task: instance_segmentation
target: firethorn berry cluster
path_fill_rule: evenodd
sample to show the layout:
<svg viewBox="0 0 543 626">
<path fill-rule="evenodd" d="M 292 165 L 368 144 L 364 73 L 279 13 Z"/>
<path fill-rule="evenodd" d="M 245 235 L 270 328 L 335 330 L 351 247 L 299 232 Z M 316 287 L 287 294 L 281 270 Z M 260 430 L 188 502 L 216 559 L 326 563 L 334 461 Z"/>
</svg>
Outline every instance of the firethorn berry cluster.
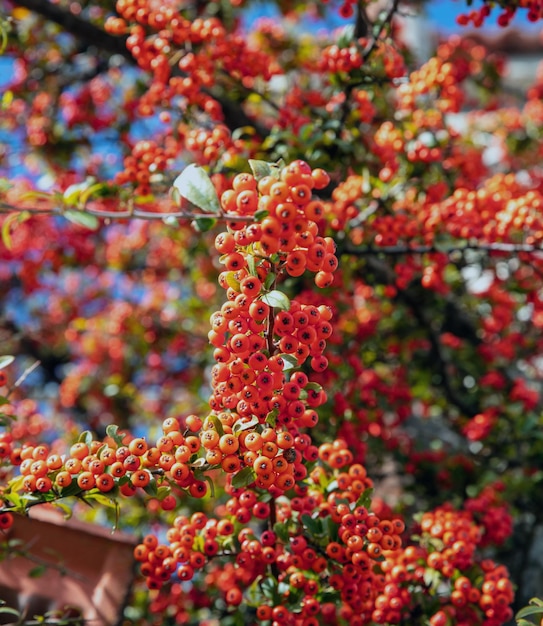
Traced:
<svg viewBox="0 0 543 626">
<path fill-rule="evenodd" d="M 425 96 L 432 90 L 437 90 L 438 95 L 435 101 L 436 108 L 444 113 L 454 113 L 459 111 L 465 96 L 457 83 L 454 65 L 443 61 L 437 57 L 433 57 L 419 69 L 411 74 L 409 82 L 398 86 L 399 107 L 406 110 L 414 110 L 421 97 Z"/>
<path fill-rule="evenodd" d="M 186 581 L 191 580 L 204 568 L 208 579 L 214 580 L 226 604 L 233 608 L 243 601 L 243 591 L 264 574 L 276 578 L 274 587 L 267 590 L 256 610 L 257 621 L 273 620 L 275 624 L 318 624 L 319 616 L 334 623 L 363 624 L 370 623 L 384 575 L 379 572 L 384 558 L 400 549 L 404 524 L 399 518 L 383 519 L 359 503 L 367 498 L 366 489 L 371 484 L 363 467 L 352 463 L 352 455 L 342 441 L 338 440 L 318 448 L 318 463 L 298 495 L 288 500 L 269 501 L 265 491 L 248 487 L 236 488 L 229 482 L 226 489 L 231 498 L 216 512 L 221 514 L 220 522 L 197 512 L 189 518 L 180 515 L 166 534 L 166 543 L 159 543 L 154 535 L 148 535 L 134 550 L 150 589 L 160 588 L 170 578 Z M 266 520 L 273 509 L 277 520 L 272 529 L 247 526 L 251 519 Z M 323 591 L 329 599 L 323 602 Z"/>
<path fill-rule="evenodd" d="M 153 141 L 149 140 L 144 140 L 136 143 L 132 151 L 132 154 L 124 159 L 124 169 L 116 175 L 115 180 L 118 184 L 133 183 L 137 185 L 136 192 L 144 195 L 149 192 L 150 187 L 150 183 L 154 174 L 158 174 L 164 171 L 168 164 L 168 159 L 172 159 L 175 154 L 171 151 L 164 150 Z"/>
<path fill-rule="evenodd" d="M 401 546 L 406 525 L 386 507 L 370 506 L 371 481 L 359 459 L 366 451 L 359 432 L 383 439 L 391 450 L 400 441 L 394 430 L 408 415 L 413 400 L 399 366 L 378 372 L 365 366 L 359 351 L 330 356 L 335 370 L 342 358 L 356 375 L 356 382 L 334 395 L 334 409 L 339 415 L 350 412 L 353 418 L 341 426 L 341 438 L 317 446 L 310 435 L 326 400 L 330 371 L 325 349 L 334 343 L 332 323 L 357 328 L 352 344 L 376 332 L 377 317 L 370 307 L 350 311 L 338 321 L 340 305 L 324 294 L 287 296 L 290 277 L 305 276 L 323 289 L 333 284 L 338 263 L 333 240 L 322 235 L 330 209 L 314 195 L 329 184 L 328 174 L 299 160 L 284 166 L 251 161 L 253 174 L 238 174 L 225 190 L 225 177 L 216 177 L 226 228 L 214 238 L 223 268 L 218 280 L 227 301 L 211 315 L 209 337 L 215 362 L 210 373 L 212 390 L 206 415 L 170 416 L 162 422 L 162 433 L 153 441 L 121 434 L 111 426 L 104 441 L 95 440 L 86 432 L 65 456 L 47 445 L 26 445 L 16 449 L 7 437 L 0 442 L 0 456 L 20 467 L 10 492 L 16 504 L 20 492 L 37 503 L 74 495 L 89 502 L 94 497 L 147 495 L 174 519 L 164 535 L 146 534 L 134 552 L 147 587 L 157 593 L 157 606 L 171 605 L 177 616 L 185 596 L 177 590 L 202 583 L 211 588 L 214 601 L 231 611 L 250 602 L 257 623 L 270 622 L 275 626 L 317 626 L 325 621 L 340 626 L 406 622 L 421 603 L 434 626 L 455 624 L 497 626 L 509 618 L 512 589 L 505 570 L 488 561 L 479 562 L 477 548 L 504 540 L 511 531 L 510 520 L 495 487 L 472 499 L 464 512 L 443 506 L 421 516 L 418 546 Z M 395 244 L 408 231 L 431 243 L 446 203 L 430 198 L 425 206 L 425 231 L 408 211 L 412 197 L 406 200 L 400 228 L 381 215 L 373 219 L 379 245 Z M 334 194 L 338 222 L 355 217 L 365 178 L 352 175 Z M 213 516 L 204 512 L 176 516 L 181 497 L 203 498 L 218 483 L 225 483 L 226 500 L 217 503 Z M 406 136 L 383 124 L 377 140 L 383 151 L 405 150 Z M 358 301 L 371 303 L 375 289 L 361 283 L 354 288 Z M 422 267 L 416 264 L 398 272 L 399 279 L 409 282 Z M 202 142 L 227 139 L 221 132 L 189 137 Z M 519 384 L 513 388 L 520 402 L 531 403 L 530 393 Z M 479 192 L 464 192 L 459 201 L 476 204 Z M 385 395 L 394 411 L 384 411 L 378 400 Z M 429 257 L 437 267 L 445 255 L 436 253 Z M 455 215 L 441 229 L 458 227 Z M 410 348 L 428 349 L 423 339 Z M 390 284 L 387 293 L 393 295 L 397 286 Z M 454 335 L 443 343 L 454 346 Z M 427 459 L 437 465 L 438 455 Z M 504 208 L 496 198 L 496 211 Z"/>
<path fill-rule="evenodd" d="M 247 217 L 250 223 L 231 221 L 228 231 L 216 237 L 216 245 L 226 269 L 219 277 L 219 283 L 226 289 L 228 300 L 211 319 L 210 343 L 216 347 L 214 355 L 217 363 L 212 372 L 211 413 L 203 420 L 194 416 L 187 417 L 182 424 L 173 416 L 163 423 L 163 436 L 152 447 L 141 437 L 125 441 L 114 431 L 107 442 L 96 441 L 87 435 L 71 447 L 68 457 L 61 457 L 44 445 L 22 447 L 15 460 L 20 467 L 20 489 L 33 493 L 55 493 L 60 496 L 92 491 L 109 492 L 118 487 L 125 496 L 156 484 L 169 484 L 178 491 L 184 489 L 197 498 L 205 495 L 208 486 L 196 468 L 220 468 L 227 474 L 245 473 L 243 479 L 265 489 L 273 487 L 280 493 L 290 490 L 308 474 L 303 462 L 317 459 L 317 450 L 300 430 L 313 427 L 319 419 L 315 409 L 326 400 L 326 393 L 300 369 L 306 362 L 314 372 L 323 372 L 328 364 L 323 352 L 332 331 L 330 309 L 289 300 L 278 288 L 284 276 L 313 272 L 317 286 L 325 287 L 331 284 L 337 264 L 332 240 L 318 236 L 318 222 L 322 215 L 322 204 L 312 197 L 313 189 L 324 188 L 329 178 L 322 170 L 313 170 L 299 160 L 260 180 L 247 173 L 234 178 L 233 190 L 224 192 L 221 199 L 224 208 L 229 214 Z M 265 215 L 261 221 L 253 221 L 257 211 Z M 152 150 L 151 144 L 139 148 Z"/>
<path fill-rule="evenodd" d="M 408 546 L 393 553 L 381 566 L 384 572 L 383 593 L 376 599 L 373 620 L 377 623 L 399 623 L 403 611 L 409 612 L 413 607 L 413 601 L 420 602 L 419 591 L 439 588 L 439 603 L 429 595 L 427 608 L 432 626 L 449 626 L 453 624 L 496 626 L 512 618 L 510 606 L 513 598 L 513 588 L 506 569 L 488 559 L 480 560 L 475 558 L 475 550 L 484 535 L 484 529 L 476 524 L 468 511 L 456 511 L 449 505 L 424 514 L 420 522 L 422 537 L 420 547 Z"/>
<path fill-rule="evenodd" d="M 249 223 L 230 221 L 229 230 L 216 236 L 215 244 L 225 268 L 219 277 L 219 283 L 227 292 L 227 301 L 211 318 L 210 343 L 216 347 L 214 357 L 217 362 L 212 371 L 213 392 L 210 401 L 210 408 L 217 413 L 206 420 L 201 437 L 208 461 L 234 473 L 242 466 L 253 468 L 258 486 L 265 488 L 275 485 L 281 490 L 288 490 L 306 474 L 301 460 L 316 459 L 316 448 L 307 444 L 298 448 L 297 440 L 299 429 L 313 427 L 319 419 L 315 409 L 327 399 L 320 386 L 310 382 L 306 373 L 297 370 L 307 362 L 313 371 L 320 372 L 327 368 L 327 360 L 323 353 L 332 331 L 330 310 L 325 306 L 304 305 L 295 300 L 289 301 L 284 294 L 276 289 L 285 275 L 298 276 L 307 271 L 314 272 L 316 286 L 325 287 L 331 284 L 337 264 L 334 241 L 318 236 L 318 223 L 322 215 L 322 204 L 312 197 L 312 190 L 325 187 L 329 177 L 321 170 L 312 170 L 304 162 L 294 162 L 281 170 L 256 179 L 252 174 L 240 174 L 234 178 L 232 189 L 221 194 L 221 205 L 227 214 L 247 217 L 262 216 L 260 221 Z M 295 370 L 288 377 L 284 372 L 287 367 Z M 224 427 L 237 429 L 231 435 Z M 223 434 L 215 428 L 221 422 Z"/>
<path fill-rule="evenodd" d="M 543 3 L 539 0 L 521 0 L 513 6 L 506 6 L 498 16 L 496 21 L 499 26 L 503 28 L 507 27 L 515 16 L 519 9 L 527 9 L 526 17 L 530 21 L 535 22 L 543 18 Z M 487 18 L 491 15 L 494 3 L 485 0 L 483 6 L 478 9 L 474 9 L 457 17 L 458 24 L 465 26 L 471 23 L 477 28 L 482 26 Z"/>
<path fill-rule="evenodd" d="M 169 6 L 144 7 L 135 0 L 117 0 L 116 10 L 120 17 L 110 17 L 105 24 L 106 31 L 116 35 L 128 34 L 126 46 L 140 67 L 152 73 L 154 78 L 152 86 L 140 101 L 139 112 L 143 115 L 151 115 L 157 107 L 162 107 L 167 103 L 172 103 L 174 109 L 180 106 L 184 108 L 194 105 L 200 107 L 215 120 L 221 121 L 222 111 L 218 102 L 208 94 L 208 89 L 215 83 L 218 66 L 228 75 L 239 77 L 246 87 L 250 87 L 256 76 L 269 80 L 274 74 L 280 73 L 280 69 L 272 56 L 249 44 L 247 40 L 235 32 L 229 32 L 217 17 L 204 17 L 191 20 Z"/>
<path fill-rule="evenodd" d="M 322 51 L 318 66 L 319 71 L 323 71 L 333 73 L 343 72 L 348 73 L 361 67 L 363 63 L 363 59 L 357 46 L 353 45 L 341 49 L 338 45 L 334 44 L 326 48 Z M 364 45 L 364 40 L 360 40 L 360 44 Z"/>
</svg>

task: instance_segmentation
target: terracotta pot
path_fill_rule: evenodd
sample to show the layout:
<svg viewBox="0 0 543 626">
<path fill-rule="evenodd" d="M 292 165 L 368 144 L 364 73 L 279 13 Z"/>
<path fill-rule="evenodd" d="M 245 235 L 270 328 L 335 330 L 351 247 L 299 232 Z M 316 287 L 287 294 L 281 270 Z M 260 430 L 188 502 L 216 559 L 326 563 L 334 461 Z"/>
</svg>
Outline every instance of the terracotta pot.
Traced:
<svg viewBox="0 0 543 626">
<path fill-rule="evenodd" d="M 18 539 L 29 557 L 16 557 L 0 562 L 0 598 L 10 606 L 25 612 L 28 618 L 68 606 L 79 610 L 84 620 L 90 621 L 91 626 L 113 626 L 119 622 L 123 606 L 133 579 L 134 568 L 133 549 L 137 542 L 133 536 L 74 520 L 66 520 L 55 509 L 40 506 L 32 508 L 30 517 L 16 516 L 8 539 Z"/>
</svg>

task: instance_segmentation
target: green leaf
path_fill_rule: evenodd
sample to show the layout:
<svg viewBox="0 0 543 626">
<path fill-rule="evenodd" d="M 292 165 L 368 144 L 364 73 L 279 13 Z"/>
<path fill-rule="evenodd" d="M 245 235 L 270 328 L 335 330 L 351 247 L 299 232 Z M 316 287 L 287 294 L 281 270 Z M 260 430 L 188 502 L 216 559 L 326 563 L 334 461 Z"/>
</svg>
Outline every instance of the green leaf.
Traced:
<svg viewBox="0 0 543 626">
<path fill-rule="evenodd" d="M 285 371 L 298 367 L 299 364 L 297 358 L 290 354 L 282 354 L 280 355 L 284 362 L 283 370 Z"/>
<path fill-rule="evenodd" d="M 322 521 L 320 518 L 314 519 L 308 514 L 303 514 L 301 517 L 302 524 L 306 527 L 310 534 L 314 536 L 317 535 L 322 534 L 323 530 Z"/>
<path fill-rule="evenodd" d="M 279 413 L 278 409 L 273 409 L 272 411 L 268 413 L 265 420 L 267 424 L 271 427 L 275 427 L 277 418 L 279 414 Z"/>
<path fill-rule="evenodd" d="M 222 423 L 216 415 L 212 414 L 210 414 L 206 419 L 205 421 L 208 422 L 208 421 L 212 423 L 214 428 L 218 433 L 221 437 L 225 434 L 224 429 Z"/>
<path fill-rule="evenodd" d="M 235 474 L 232 479 L 232 486 L 235 488 L 240 488 L 245 487 L 255 481 L 256 475 L 252 467 L 245 467 L 240 471 Z"/>
<path fill-rule="evenodd" d="M 62 197 L 64 201 L 67 205 L 76 205 L 78 202 L 81 194 L 84 190 L 88 189 L 88 182 L 84 181 L 79 183 L 73 184 L 67 187 L 63 193 Z"/>
<path fill-rule="evenodd" d="M 84 443 L 88 446 L 90 446 L 92 442 L 93 438 L 92 437 L 92 433 L 89 431 L 83 431 L 80 435 L 78 439 L 78 443 Z"/>
<path fill-rule="evenodd" d="M 264 281 L 264 287 L 266 290 L 271 288 L 271 287 L 274 283 L 277 277 L 275 273 L 271 272 L 270 273 L 266 275 L 266 277 Z"/>
<path fill-rule="evenodd" d="M 229 287 L 238 292 L 240 291 L 240 285 L 239 281 L 235 278 L 235 272 L 231 271 L 226 274 L 226 282 Z"/>
<path fill-rule="evenodd" d="M 275 176 L 274 171 L 272 168 L 272 164 L 266 161 L 260 160 L 249 159 L 249 164 L 254 176 L 257 180 L 257 181 L 267 176 Z"/>
<path fill-rule="evenodd" d="M 210 496 L 211 498 L 215 498 L 215 485 L 212 479 L 209 475 L 205 474 L 203 478 L 208 483 L 210 491 Z"/>
<path fill-rule="evenodd" d="M 279 539 L 284 543 L 288 543 L 289 539 L 289 534 L 287 524 L 279 522 L 273 525 L 273 530 Z"/>
<path fill-rule="evenodd" d="M 543 605 L 538 605 L 534 606 L 534 600 L 538 599 L 533 599 L 529 602 L 531 602 L 531 606 L 527 606 L 521 609 L 516 615 L 516 619 L 520 619 L 526 617 L 530 615 L 536 615 L 543 614 Z"/>
<path fill-rule="evenodd" d="M 144 491 L 149 495 L 152 497 L 157 497 L 158 493 L 157 482 L 156 484 L 156 479 L 152 478 L 151 479 L 148 484 L 144 487 Z"/>
<path fill-rule="evenodd" d="M 33 568 L 28 572 L 28 576 L 31 578 L 37 578 L 43 576 L 46 572 L 47 569 L 45 565 L 37 565 L 37 566 Z"/>
<path fill-rule="evenodd" d="M 270 306 L 277 308 L 281 310 L 290 310 L 290 301 L 288 297 L 282 292 L 278 290 L 273 290 L 261 297 L 262 301 Z"/>
<path fill-rule="evenodd" d="M 423 575 L 424 583 L 433 591 L 437 590 L 442 581 L 442 576 L 440 572 L 430 568 L 426 568 Z"/>
<path fill-rule="evenodd" d="M 256 426 L 259 422 L 258 416 L 253 416 L 249 421 L 245 422 L 241 420 L 237 420 L 234 424 L 232 430 L 233 434 L 250 429 Z"/>
<path fill-rule="evenodd" d="M 265 209 L 260 209 L 255 212 L 254 217 L 254 218 L 256 222 L 260 222 L 266 217 L 269 215 L 269 211 Z"/>
<path fill-rule="evenodd" d="M 348 24 L 343 28 L 341 33 L 337 41 L 338 48 L 345 48 L 352 44 L 354 38 L 355 28 L 353 24 Z"/>
<path fill-rule="evenodd" d="M 318 383 L 314 382 L 310 382 L 305 385 L 304 389 L 309 390 L 316 391 L 320 391 L 322 390 L 322 386 Z"/>
<path fill-rule="evenodd" d="M 60 494 L 61 498 L 79 495 L 81 494 L 82 490 L 78 485 L 76 480 L 74 480 L 66 487 L 61 489 Z"/>
<path fill-rule="evenodd" d="M 11 355 L 2 355 L 4 356 L 0 356 L 0 370 L 1 370 L 10 365 L 15 359 L 15 357 Z"/>
<path fill-rule="evenodd" d="M 258 275 L 257 273 L 255 261 L 255 257 L 251 255 L 248 255 L 247 259 L 247 263 L 249 271 L 249 274 L 256 277 Z"/>
<path fill-rule="evenodd" d="M 88 500 L 93 500 L 100 504 L 109 508 L 115 508 L 116 504 L 115 500 L 108 496 L 98 491 L 90 491 L 85 494 L 85 498 Z M 144 489 L 146 490 L 151 483 Z M 155 486 L 156 489 L 156 483 Z"/>
<path fill-rule="evenodd" d="M 192 221 L 193 228 L 197 231 L 202 233 L 206 232 L 212 229 L 216 224 L 217 220 L 213 218 L 198 218 Z"/>
<path fill-rule="evenodd" d="M 205 211 L 216 214 L 220 213 L 220 205 L 216 190 L 209 176 L 203 168 L 195 164 L 191 164 L 185 168 L 173 183 L 173 187 L 177 189 L 180 195 L 196 206 Z"/>
<path fill-rule="evenodd" d="M 88 213 L 81 211 L 73 209 L 67 209 L 63 214 L 69 221 L 77 225 L 87 228 L 91 230 L 96 230 L 99 225 L 99 221 L 97 217 Z"/>
<path fill-rule="evenodd" d="M 368 488 L 361 494 L 356 503 L 356 507 L 361 506 L 367 508 L 369 508 L 371 504 L 371 500 L 373 493 L 373 488 Z"/>
<path fill-rule="evenodd" d="M 13 615 L 19 618 L 21 617 L 21 613 L 17 610 L 13 608 L 5 606 L 1 606 L 3 607 L 0 607 L 0 615 L 6 614 L 7 615 Z"/>
<path fill-rule="evenodd" d="M 106 427 L 106 434 L 113 439 L 116 444 L 120 446 L 123 445 L 123 441 L 121 436 L 118 433 L 118 426 L 114 424 L 111 424 Z"/>
<path fill-rule="evenodd" d="M 157 490 L 157 498 L 160 502 L 161 501 L 167 496 L 171 493 L 171 488 L 168 486 L 159 486 Z"/>
<path fill-rule="evenodd" d="M 65 519 L 67 520 L 71 518 L 73 513 L 71 508 L 65 503 L 63 502 L 56 501 L 52 503 L 54 506 L 62 511 Z"/>
<path fill-rule="evenodd" d="M 27 220 L 31 217 L 31 213 L 28 211 L 23 211 L 21 212 L 16 212 L 8 214 L 5 218 L 2 224 L 1 234 L 2 240 L 5 246 L 10 251 L 12 247 L 11 236 L 11 226 L 14 224 L 20 224 Z"/>
<path fill-rule="evenodd" d="M 106 184 L 102 183 L 96 183 L 91 185 L 80 193 L 79 202 L 84 206 L 91 196 L 99 193 L 100 197 L 106 196 L 111 194 L 111 190 Z"/>
</svg>

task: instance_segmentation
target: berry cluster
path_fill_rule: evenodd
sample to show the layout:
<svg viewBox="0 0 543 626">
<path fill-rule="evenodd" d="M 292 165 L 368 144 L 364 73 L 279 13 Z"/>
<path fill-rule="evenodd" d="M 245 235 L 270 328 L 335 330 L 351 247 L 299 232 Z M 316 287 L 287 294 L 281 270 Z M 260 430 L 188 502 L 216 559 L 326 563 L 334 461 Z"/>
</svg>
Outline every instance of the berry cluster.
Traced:
<svg viewBox="0 0 543 626">
<path fill-rule="evenodd" d="M 115 182 L 119 184 L 132 183 L 136 184 L 136 192 L 144 195 L 149 193 L 150 185 L 153 175 L 159 174 L 165 170 L 168 164 L 168 160 L 175 156 L 174 150 L 166 150 L 157 145 L 157 143 L 151 140 L 143 140 L 137 142 L 132 149 L 132 154 L 124 159 L 124 169 L 116 175 Z"/>
<path fill-rule="evenodd" d="M 348 47 L 340 48 L 338 45 L 334 44 L 323 49 L 318 64 L 318 70 L 322 72 L 341 73 L 349 73 L 360 68 L 363 64 L 363 60 L 358 47 L 353 44 Z M 363 40 L 359 43 L 364 44 Z"/>
<path fill-rule="evenodd" d="M 526 16 L 529 21 L 535 22 L 543 18 L 543 3 L 539 0 L 521 0 L 513 6 L 506 6 L 498 16 L 496 22 L 500 27 L 505 28 L 509 25 L 516 14 L 519 8 L 528 10 Z M 478 9 L 474 9 L 464 14 L 460 14 L 457 18 L 457 23 L 462 26 L 466 26 L 472 23 L 474 27 L 478 28 L 482 26 L 487 18 L 491 15 L 494 3 L 484 0 L 483 6 Z"/>
<path fill-rule="evenodd" d="M 272 530 L 249 524 L 252 519 L 268 519 L 272 506 L 263 491 L 248 487 L 234 488 L 229 481 L 226 488 L 231 498 L 217 510 L 220 522 L 199 512 L 190 517 L 178 516 L 166 534 L 166 542 L 161 544 L 154 535 L 147 535 L 135 549 L 135 557 L 140 563 L 149 588 L 156 589 L 173 577 L 181 581 L 192 580 L 205 566 L 206 580 L 213 581 L 228 606 L 235 607 L 243 601 L 243 590 L 270 569 L 277 574 L 276 587 L 265 594 L 265 601 L 255 610 L 258 621 L 272 620 L 278 624 L 318 624 L 318 615 L 337 623 L 338 618 L 359 626 L 369 622 L 382 584 L 382 575 L 377 572 L 384 559 L 400 548 L 404 523 L 398 518 L 388 519 L 376 515 L 358 502 L 365 497 L 366 488 L 371 484 L 363 467 L 352 463 L 352 456 L 340 440 L 321 446 L 318 450 L 319 463 L 298 496 L 273 504 L 278 519 Z M 329 602 L 318 601 L 324 589 L 328 589 Z M 330 490 L 324 487 L 333 483 L 339 486 Z"/>
</svg>

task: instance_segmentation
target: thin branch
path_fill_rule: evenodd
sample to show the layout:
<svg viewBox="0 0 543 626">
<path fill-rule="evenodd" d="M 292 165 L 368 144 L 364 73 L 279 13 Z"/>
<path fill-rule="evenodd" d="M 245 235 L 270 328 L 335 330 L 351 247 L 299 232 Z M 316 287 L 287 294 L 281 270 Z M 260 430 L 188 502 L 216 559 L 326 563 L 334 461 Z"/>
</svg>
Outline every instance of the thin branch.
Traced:
<svg viewBox="0 0 543 626">
<path fill-rule="evenodd" d="M 196 213 L 184 211 L 160 212 L 152 212 L 137 208 L 121 211 L 108 211 L 86 207 L 83 209 L 78 209 L 81 213 L 90 215 L 104 219 L 130 219 L 134 218 L 138 219 L 159 221 L 167 219 L 194 220 L 206 218 L 216 219 L 221 221 L 240 222 L 251 222 L 255 219 L 251 216 L 245 216 L 234 214 L 222 213 L 218 214 L 206 213 Z M 66 209 L 73 210 L 69 207 L 62 208 L 58 207 L 37 208 L 39 207 L 21 207 L 0 201 L 0 213 L 22 212 L 27 212 L 36 215 L 49 215 L 62 216 Z"/>
<path fill-rule="evenodd" d="M 21 385 L 24 381 L 35 369 L 41 365 L 41 361 L 37 360 L 23 372 L 13 385 L 9 390 L 6 396 L 8 398 L 15 389 Z"/>
<path fill-rule="evenodd" d="M 376 246 L 368 246 L 357 248 L 346 246 L 343 253 L 348 255 L 361 257 L 382 255 L 391 256 L 396 256 L 414 254 L 445 253 L 443 254 L 462 253 L 468 251 L 515 253 L 532 253 L 543 252 L 543 242 L 539 244 L 520 244 L 501 242 L 474 242 L 460 245 L 456 244 L 446 245 L 406 245 L 375 247 Z"/>
<path fill-rule="evenodd" d="M 365 0 L 358 0 L 357 11 L 354 34 L 355 38 L 358 39 L 365 37 L 368 35 L 371 28 L 371 23 L 366 11 L 366 4 Z"/>
<path fill-rule="evenodd" d="M 372 53 L 376 47 L 381 36 L 386 27 L 390 24 L 394 16 L 398 10 L 400 0 L 393 0 L 391 5 L 387 13 L 379 25 L 377 32 L 374 32 L 371 40 L 366 47 L 362 55 L 364 61 L 366 61 Z"/>
</svg>

